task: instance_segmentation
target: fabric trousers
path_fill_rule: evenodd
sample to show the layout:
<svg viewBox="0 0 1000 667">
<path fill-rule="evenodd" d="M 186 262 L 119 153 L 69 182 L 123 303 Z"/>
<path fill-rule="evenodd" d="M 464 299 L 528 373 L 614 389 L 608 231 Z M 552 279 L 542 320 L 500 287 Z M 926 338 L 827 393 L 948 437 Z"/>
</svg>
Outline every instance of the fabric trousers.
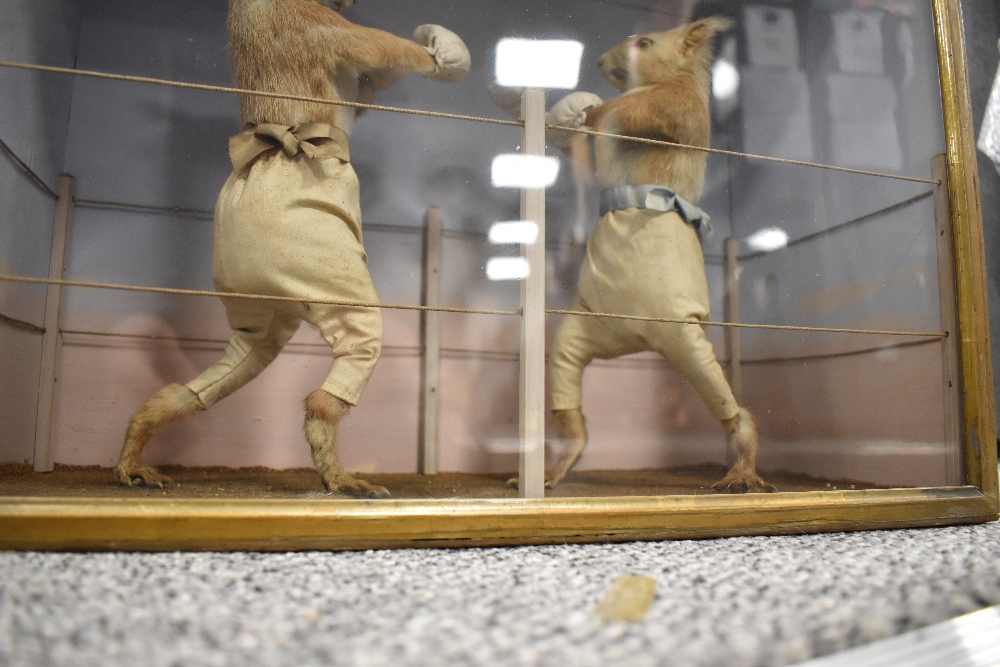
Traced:
<svg viewBox="0 0 1000 667">
<path fill-rule="evenodd" d="M 295 302 L 222 298 L 233 334 L 223 357 L 186 386 L 196 393 L 206 408 L 240 388 L 267 368 L 305 320 L 317 329 L 333 351 L 333 363 L 322 389 L 352 405 L 357 403 L 380 356 L 383 320 L 379 308 L 318 304 L 311 300 L 378 303 L 362 243 L 358 180 L 350 163 L 337 159 L 313 160 L 300 153 L 290 157 L 279 150 L 266 153 L 227 180 L 216 203 L 214 226 L 213 278 L 218 291 L 296 298 Z"/>
<path fill-rule="evenodd" d="M 703 321 L 709 319 L 709 294 L 701 244 L 696 229 L 674 212 L 663 212 L 642 208 L 632 208 L 605 213 L 590 236 L 580 276 L 578 296 L 571 310 Z M 552 410 L 579 409 L 582 405 L 582 380 L 584 368 L 595 358 L 606 359 L 643 351 L 657 351 L 688 379 L 715 418 L 721 420 L 735 418 L 739 407 L 701 325 L 651 322 L 568 315 L 560 322 L 550 351 L 549 386 Z"/>
</svg>

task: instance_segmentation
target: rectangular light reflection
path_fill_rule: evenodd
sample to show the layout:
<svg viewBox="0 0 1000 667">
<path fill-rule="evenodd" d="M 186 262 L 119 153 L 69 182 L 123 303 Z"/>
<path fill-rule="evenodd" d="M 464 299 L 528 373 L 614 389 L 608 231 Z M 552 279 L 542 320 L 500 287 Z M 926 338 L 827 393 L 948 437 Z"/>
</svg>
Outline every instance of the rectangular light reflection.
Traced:
<svg viewBox="0 0 1000 667">
<path fill-rule="evenodd" d="M 488 239 L 492 244 L 511 244 L 532 245 L 538 240 L 539 230 L 537 223 L 529 221 L 496 222 L 490 229 Z"/>
<path fill-rule="evenodd" d="M 486 268 L 487 277 L 491 280 L 495 281 L 512 280 L 522 280 L 526 278 L 530 275 L 530 266 L 528 262 L 525 258 L 517 257 L 499 257 L 497 258 L 491 258 L 488 262 Z"/>
<path fill-rule="evenodd" d="M 769 252 L 783 248 L 788 244 L 789 238 L 788 234 L 783 230 L 777 227 L 770 227 L 759 230 L 745 239 L 745 241 L 750 248 L 756 251 Z"/>
<path fill-rule="evenodd" d="M 547 188 L 554 184 L 559 174 L 560 163 L 558 158 L 551 156 L 516 154 L 497 155 L 492 162 L 492 182 L 495 187 L 530 188 Z"/>
<path fill-rule="evenodd" d="M 514 87 L 556 88 L 571 89 L 576 88 L 579 78 L 580 65 L 584 48 L 583 44 L 574 40 L 538 40 L 505 38 L 499 41 L 496 48 L 496 78 L 499 85 Z"/>
</svg>

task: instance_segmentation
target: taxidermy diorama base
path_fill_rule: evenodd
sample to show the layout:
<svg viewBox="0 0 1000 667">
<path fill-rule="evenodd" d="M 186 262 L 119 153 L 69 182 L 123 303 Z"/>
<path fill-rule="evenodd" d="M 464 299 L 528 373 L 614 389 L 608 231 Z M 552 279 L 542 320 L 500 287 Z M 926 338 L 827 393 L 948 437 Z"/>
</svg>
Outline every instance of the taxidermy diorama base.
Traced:
<svg viewBox="0 0 1000 667">
<path fill-rule="evenodd" d="M 161 470 L 177 483 L 165 488 L 123 486 L 116 481 L 113 469 L 96 466 L 57 466 L 52 473 L 35 473 L 29 464 L 0 464 L 0 497 L 152 498 L 279 499 L 336 499 L 325 492 L 315 470 L 308 468 L 278 470 L 261 467 L 243 468 L 163 466 Z M 708 465 L 671 469 L 574 471 L 554 489 L 547 490 L 546 496 L 555 498 L 716 494 L 711 487 L 726 472 L 723 466 Z M 387 487 L 395 499 L 464 498 L 516 498 L 519 492 L 505 484 L 511 473 L 487 474 L 445 472 L 434 475 L 421 475 L 413 473 L 377 473 L 364 475 L 372 482 Z M 799 474 L 772 472 L 767 477 L 780 491 L 796 492 L 885 488 L 866 482 L 815 478 Z"/>
</svg>

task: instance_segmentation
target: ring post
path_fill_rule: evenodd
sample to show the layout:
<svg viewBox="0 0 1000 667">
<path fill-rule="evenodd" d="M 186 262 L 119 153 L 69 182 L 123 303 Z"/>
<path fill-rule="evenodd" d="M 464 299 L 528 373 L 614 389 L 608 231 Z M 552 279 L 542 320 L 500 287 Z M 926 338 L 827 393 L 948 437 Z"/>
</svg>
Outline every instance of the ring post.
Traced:
<svg viewBox="0 0 1000 667">
<path fill-rule="evenodd" d="M 36 418 L 36 431 L 34 451 L 34 471 L 39 472 L 51 472 L 54 468 L 51 438 L 61 336 L 60 325 L 63 285 L 51 284 L 47 287 L 38 400 Z M 59 178 L 57 187 L 58 197 L 56 205 L 51 247 L 49 273 L 49 280 L 64 280 L 68 239 L 74 213 L 75 177 L 63 173 Z"/>
<path fill-rule="evenodd" d="M 522 311 L 520 349 L 520 427 L 519 490 L 522 498 L 544 498 L 545 436 L 545 406 L 544 389 L 545 367 L 545 188 L 524 188 L 521 192 L 521 219 L 537 223 L 539 232 L 537 242 L 522 246 L 522 253 L 529 263 L 531 273 L 521 284 L 520 303 Z M 522 117 L 525 123 L 522 132 L 523 153 L 530 155 L 545 155 L 545 91 L 529 87 L 522 95 Z"/>
<path fill-rule="evenodd" d="M 420 474 L 429 475 L 438 474 L 438 464 L 440 357 L 440 313 L 435 311 L 422 311 L 420 316 L 421 342 L 422 351 L 418 469 Z M 436 307 L 440 305 L 442 228 L 440 207 L 432 206 L 427 212 L 424 242 L 424 269 L 422 305 Z"/>
</svg>

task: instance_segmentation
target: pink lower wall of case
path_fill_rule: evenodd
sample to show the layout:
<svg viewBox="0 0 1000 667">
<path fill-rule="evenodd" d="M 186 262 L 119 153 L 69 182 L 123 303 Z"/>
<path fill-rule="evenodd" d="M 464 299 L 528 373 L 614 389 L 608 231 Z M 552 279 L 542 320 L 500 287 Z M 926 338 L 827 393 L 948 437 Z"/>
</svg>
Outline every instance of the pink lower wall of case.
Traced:
<svg viewBox="0 0 1000 667">
<path fill-rule="evenodd" d="M 940 345 L 931 345 L 818 361 L 748 365 L 744 369 L 745 404 L 756 414 L 762 437 L 761 466 L 764 471 L 789 471 L 822 477 L 904 485 L 938 485 L 946 483 L 940 379 Z M 585 376 L 584 401 L 591 441 L 579 469 L 643 469 L 726 462 L 723 432 L 685 381 L 654 355 L 639 355 L 614 361 L 592 363 Z M 113 466 L 130 413 L 147 397 L 169 382 L 186 382 L 221 355 L 222 345 L 66 334 L 62 350 L 54 434 L 55 459 L 59 464 Z M 324 380 L 330 359 L 325 347 L 288 347 L 260 377 L 207 412 L 167 430 L 147 448 L 150 463 L 207 466 L 288 468 L 312 465 L 301 430 L 303 397 Z M 496 358 L 445 353 L 442 363 L 440 468 L 447 471 L 508 472 L 517 469 L 517 363 L 512 355 Z M 416 471 L 419 379 L 416 315 L 386 311 L 386 348 L 363 399 L 342 425 L 342 462 L 358 472 L 411 472 Z M 515 351 L 504 345 L 517 337 L 516 318 L 449 315 L 445 347 Z M 40 336 L 17 332 L 4 334 L 21 348 L 25 391 L 6 393 L 2 409 L 20 421 L 17 438 L 8 438 L 3 451 L 6 460 L 22 460 L 31 453 L 30 442 L 13 442 L 33 432 L 34 396 L 29 394 L 30 354 L 39 348 Z M 176 337 L 176 330 L 161 319 L 145 316 L 117 322 L 105 312 L 75 315 L 65 329 L 114 331 L 166 338 Z M 301 342 L 321 342 L 306 326 L 294 340 Z M 222 308 L 207 299 L 204 309 Z"/>
</svg>

